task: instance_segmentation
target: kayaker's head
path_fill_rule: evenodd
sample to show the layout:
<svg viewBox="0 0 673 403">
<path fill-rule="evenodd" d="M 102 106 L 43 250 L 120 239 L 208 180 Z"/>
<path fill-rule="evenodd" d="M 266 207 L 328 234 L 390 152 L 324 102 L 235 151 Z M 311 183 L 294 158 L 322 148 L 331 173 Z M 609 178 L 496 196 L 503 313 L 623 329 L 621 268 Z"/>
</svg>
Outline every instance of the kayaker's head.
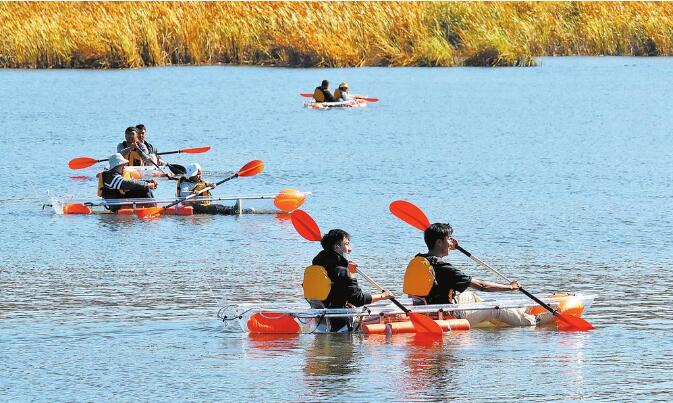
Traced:
<svg viewBox="0 0 673 403">
<path fill-rule="evenodd" d="M 146 138 L 146 128 L 143 124 L 139 124 L 135 126 L 135 127 L 138 133 L 138 139 L 140 142 L 144 142 Z"/>
<path fill-rule="evenodd" d="M 323 236 L 321 240 L 321 244 L 324 250 L 329 251 L 334 251 L 346 257 L 352 250 L 350 243 L 350 235 L 345 231 L 341 229 L 333 229 Z"/>
<path fill-rule="evenodd" d="M 327 80 L 323 80 L 321 84 L 321 88 L 324 89 L 328 89 L 329 85 L 329 81 Z"/>
<path fill-rule="evenodd" d="M 424 232 L 424 239 L 430 253 L 440 257 L 448 255 L 450 249 L 455 249 L 456 241 L 452 238 L 453 230 L 450 224 L 446 223 L 433 223 Z"/>
<path fill-rule="evenodd" d="M 137 142 L 138 140 L 138 130 L 134 127 L 128 127 L 125 131 L 125 136 L 126 144 L 129 145 Z"/>
<path fill-rule="evenodd" d="M 129 161 L 123 157 L 121 153 L 116 153 L 109 157 L 109 170 L 116 170 L 120 175 L 123 171 L 124 166 L 125 166 Z"/>
<path fill-rule="evenodd" d="M 349 83 L 343 82 L 341 83 L 340 83 L 339 87 L 342 91 L 345 90 L 347 91 L 349 87 L 348 84 Z"/>
<path fill-rule="evenodd" d="M 202 169 L 202 167 L 197 163 L 192 163 L 187 166 L 186 171 L 185 177 L 191 181 L 197 181 L 201 179 Z"/>
</svg>

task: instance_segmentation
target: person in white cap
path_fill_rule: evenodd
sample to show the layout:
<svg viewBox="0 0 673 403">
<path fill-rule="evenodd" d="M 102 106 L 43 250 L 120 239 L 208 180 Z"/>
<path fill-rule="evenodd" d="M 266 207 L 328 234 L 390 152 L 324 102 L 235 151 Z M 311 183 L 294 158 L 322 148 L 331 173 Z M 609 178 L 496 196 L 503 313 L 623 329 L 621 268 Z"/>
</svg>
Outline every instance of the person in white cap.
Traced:
<svg viewBox="0 0 673 403">
<path fill-rule="evenodd" d="M 210 191 L 217 186 L 213 183 L 202 180 L 202 167 L 197 163 L 192 163 L 187 166 L 185 176 L 181 177 L 177 183 L 176 196 L 182 198 L 187 197 L 204 189 L 211 188 L 200 194 L 196 197 L 211 197 Z M 194 214 L 230 215 L 237 214 L 238 210 L 238 206 L 227 206 L 213 203 L 209 200 L 198 200 L 184 203 L 192 206 Z M 246 209 L 244 212 L 254 212 L 254 211 Z"/>
<path fill-rule="evenodd" d="M 335 91 L 334 93 L 334 97 L 336 101 L 348 101 L 353 99 L 350 95 L 348 88 L 349 88 L 348 84 L 346 82 L 342 82 L 339 86 Z"/>
<path fill-rule="evenodd" d="M 154 198 L 152 190 L 157 188 L 157 182 L 153 180 L 145 181 L 133 180 L 124 176 L 123 168 L 129 161 L 118 152 L 109 157 L 109 169 L 98 174 L 98 195 L 106 199 L 135 198 Z M 110 210 L 117 210 L 122 206 L 110 206 Z M 144 208 L 149 205 L 143 205 Z"/>
</svg>

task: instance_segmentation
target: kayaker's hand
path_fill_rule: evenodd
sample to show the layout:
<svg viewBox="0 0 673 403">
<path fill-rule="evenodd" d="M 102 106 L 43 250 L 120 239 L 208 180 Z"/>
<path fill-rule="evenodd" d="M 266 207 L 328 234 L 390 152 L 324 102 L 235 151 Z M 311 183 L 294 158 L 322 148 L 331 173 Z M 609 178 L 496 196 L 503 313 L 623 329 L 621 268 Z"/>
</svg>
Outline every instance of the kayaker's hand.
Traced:
<svg viewBox="0 0 673 403">
<path fill-rule="evenodd" d="M 384 291 L 381 295 L 381 299 L 383 300 L 387 300 L 395 297 L 393 293 L 389 291 Z"/>
<path fill-rule="evenodd" d="M 449 244 L 449 249 L 454 250 L 456 249 L 458 245 L 458 241 L 454 238 L 451 238 Z"/>
<path fill-rule="evenodd" d="M 212 189 L 214 189 L 218 186 L 214 183 L 209 183 L 206 185 Z"/>
<path fill-rule="evenodd" d="M 509 284 L 509 288 L 513 291 L 519 290 L 521 287 L 518 281 L 516 279 Z"/>
<path fill-rule="evenodd" d="M 357 266 L 358 266 L 355 262 L 349 261 L 348 264 L 348 271 L 351 273 L 357 273 Z"/>
</svg>

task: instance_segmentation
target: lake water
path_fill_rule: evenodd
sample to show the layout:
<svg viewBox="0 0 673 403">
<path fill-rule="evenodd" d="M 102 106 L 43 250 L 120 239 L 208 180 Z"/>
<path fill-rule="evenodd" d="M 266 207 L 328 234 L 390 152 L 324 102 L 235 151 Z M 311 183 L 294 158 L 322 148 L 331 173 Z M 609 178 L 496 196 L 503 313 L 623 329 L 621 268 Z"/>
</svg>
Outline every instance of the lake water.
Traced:
<svg viewBox="0 0 673 403">
<path fill-rule="evenodd" d="M 673 390 L 672 310 L 673 162 L 671 58 L 543 58 L 537 68 L 407 68 L 295 69 L 242 67 L 184 67 L 107 71 L 45 70 L 0 70 L 0 124 L 5 172 L 1 177 L 0 235 L 0 401 L 174 400 L 451 400 L 668 400 Z M 598 330 L 582 334 L 532 329 L 478 330 L 449 334 L 440 345 L 419 345 L 410 337 L 319 335 L 265 339 L 227 330 L 216 317 L 219 305 L 241 302 L 297 302 L 301 297 L 301 276 L 318 247 L 299 238 L 288 221 L 267 214 L 236 217 L 166 217 L 146 222 L 130 217 L 56 215 L 40 207 L 47 194 L 94 196 L 96 170 L 70 171 L 66 163 L 76 156 L 108 157 L 122 139 L 125 127 L 145 123 L 150 141 L 164 151 L 211 144 L 209 154 L 170 156 L 173 163 L 201 162 L 210 179 L 219 180 L 251 159 L 264 159 L 267 171 L 257 177 L 236 179 L 218 188 L 216 194 L 273 193 L 287 186 L 313 192 L 303 208 L 314 216 L 323 230 L 340 226 L 352 233 L 353 258 L 381 283 L 399 293 L 407 261 L 424 247 L 421 234 L 389 215 L 387 205 L 403 197 L 422 207 L 432 221 L 450 222 L 462 246 L 539 295 L 557 291 L 595 293 L 599 296 L 586 317 Z M 352 91 L 382 99 L 362 109 L 320 111 L 304 109 L 299 92 L 310 92 L 323 79 L 349 82 Z M 449 259 L 477 278 L 493 278 L 456 252 Z M 170 196 L 175 191 L 170 182 L 161 182 L 157 195 Z"/>
</svg>

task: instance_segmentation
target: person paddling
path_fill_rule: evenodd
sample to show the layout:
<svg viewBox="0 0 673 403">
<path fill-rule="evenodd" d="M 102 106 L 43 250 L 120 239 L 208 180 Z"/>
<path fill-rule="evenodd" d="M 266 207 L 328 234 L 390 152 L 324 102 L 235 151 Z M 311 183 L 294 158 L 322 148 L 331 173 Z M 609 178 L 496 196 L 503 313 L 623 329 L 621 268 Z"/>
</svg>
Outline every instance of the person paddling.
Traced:
<svg viewBox="0 0 673 403">
<path fill-rule="evenodd" d="M 160 167 L 168 164 L 159 157 L 157 148 L 153 145 L 147 141 L 147 132 L 146 128 L 144 124 L 139 124 L 135 126 L 138 133 L 138 142 L 143 145 L 144 145 L 147 150 L 147 155 L 152 158 Z"/>
<path fill-rule="evenodd" d="M 423 254 L 419 253 L 410 263 L 404 278 L 404 291 L 412 298 L 414 305 L 433 304 L 454 304 L 480 302 L 481 298 L 473 292 L 465 290 L 470 288 L 486 292 L 506 292 L 517 291 L 521 286 L 516 280 L 507 285 L 474 278 L 465 274 L 443 259 L 451 252 L 457 248 L 458 241 L 452 237 L 453 230 L 450 224 L 436 223 L 430 225 L 424 232 L 424 239 L 429 251 Z M 501 322 L 514 326 L 531 326 L 536 324 L 536 318 L 519 309 L 493 309 L 476 311 L 463 316 L 458 312 L 458 317 L 466 319 L 473 325 L 484 321 Z"/>
<path fill-rule="evenodd" d="M 125 140 L 117 145 L 117 153 L 120 153 L 124 158 L 128 160 L 130 166 L 145 166 L 149 158 L 149 152 L 144 144 L 140 143 L 138 136 L 138 130 L 134 127 L 128 127 L 125 131 Z"/>
<path fill-rule="evenodd" d="M 132 180 L 124 176 L 124 167 L 129 161 L 123 157 L 119 152 L 109 157 L 109 169 L 98 174 L 98 196 L 102 197 L 107 200 L 110 199 L 133 198 L 154 198 L 152 190 L 157 188 L 157 182 L 153 180 L 145 181 Z M 108 208 L 113 211 L 117 210 L 123 206 L 108 206 Z M 138 207 L 149 207 L 155 204 L 144 204 Z"/>
<path fill-rule="evenodd" d="M 370 304 L 379 301 L 395 297 L 389 290 L 379 294 L 369 294 L 360 288 L 357 281 L 348 269 L 349 263 L 347 256 L 352 250 L 350 243 L 350 236 L 346 231 L 339 229 L 331 229 L 320 241 L 323 248 L 313 259 L 311 267 L 319 266 L 318 270 L 323 267 L 332 285 L 325 300 L 319 301 L 325 308 L 344 308 L 350 305 L 357 307 Z M 332 318 L 330 322 L 331 331 L 349 331 L 352 327 L 352 321 Z M 304 288 L 306 296 L 308 286 L 305 279 Z M 316 308 L 315 301 L 308 301 L 313 303 Z"/>
<path fill-rule="evenodd" d="M 334 102 L 335 100 L 333 96 L 329 90 L 329 80 L 323 80 L 320 86 L 315 88 L 313 96 L 314 100 L 319 103 L 324 102 Z"/>
<path fill-rule="evenodd" d="M 343 81 L 335 91 L 334 93 L 334 97 L 335 101 L 348 101 L 354 99 L 350 94 L 349 91 L 349 87 L 347 83 Z"/>
<path fill-rule="evenodd" d="M 216 183 L 207 182 L 202 179 L 202 169 L 199 163 L 192 163 L 186 167 L 186 174 L 178 180 L 176 187 L 176 196 L 182 198 L 187 197 L 204 189 L 209 187 L 214 190 Z M 184 204 L 192 206 L 194 214 L 229 215 L 238 214 L 239 210 L 238 202 L 235 206 L 227 206 L 213 203 L 209 200 L 195 201 L 185 202 Z M 210 190 L 200 194 L 198 197 L 211 197 Z M 255 213 L 254 209 L 244 209 L 242 213 Z"/>
</svg>

